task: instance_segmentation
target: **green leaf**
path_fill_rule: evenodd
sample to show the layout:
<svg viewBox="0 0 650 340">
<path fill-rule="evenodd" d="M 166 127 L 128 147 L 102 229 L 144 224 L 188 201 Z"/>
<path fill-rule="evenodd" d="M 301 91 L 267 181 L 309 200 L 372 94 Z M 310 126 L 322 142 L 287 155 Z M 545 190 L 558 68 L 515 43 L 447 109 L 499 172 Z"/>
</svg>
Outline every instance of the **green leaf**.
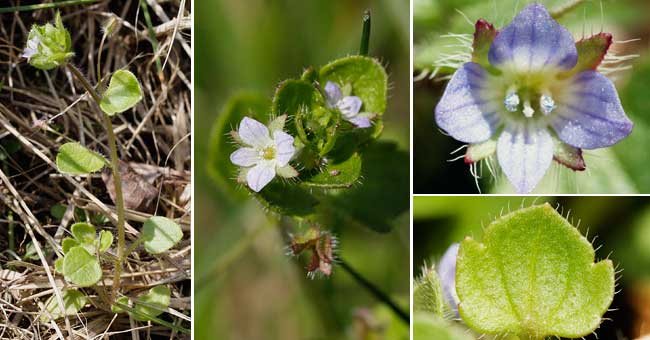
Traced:
<svg viewBox="0 0 650 340">
<path fill-rule="evenodd" d="M 126 70 L 117 70 L 112 76 L 107 89 L 104 93 L 101 99 L 100 104 L 101 109 L 107 114 L 112 116 L 114 114 L 123 112 L 135 106 L 142 98 L 142 91 L 139 83 L 134 74 Z"/>
<path fill-rule="evenodd" d="M 303 185 L 324 188 L 348 188 L 358 182 L 362 168 L 362 161 L 361 157 L 358 153 L 354 153 L 351 157 L 342 161 L 332 160 L 327 163 L 322 169 L 318 169 L 314 175 L 305 177 L 301 177 Z"/>
<path fill-rule="evenodd" d="M 61 221 L 67 209 L 67 206 L 60 204 L 54 204 L 50 209 L 50 215 L 55 219 Z"/>
<path fill-rule="evenodd" d="M 114 238 L 113 234 L 110 231 L 106 230 L 101 230 L 99 234 L 99 249 L 100 253 L 104 253 L 105 252 L 109 249 L 113 242 Z"/>
<path fill-rule="evenodd" d="M 90 224 L 83 222 L 79 222 L 71 225 L 71 233 L 79 243 L 93 245 L 96 239 L 96 230 L 94 226 Z"/>
<path fill-rule="evenodd" d="M 229 189 L 229 193 L 237 196 L 241 198 L 248 197 L 247 192 L 243 190 L 237 190 L 236 181 L 232 179 L 237 175 L 239 168 L 230 162 L 230 154 L 236 150 L 236 146 L 232 142 L 231 131 L 237 128 L 243 117 L 248 116 L 263 123 L 268 119 L 267 117 L 270 106 L 270 101 L 261 96 L 248 93 L 243 93 L 232 97 L 226 104 L 223 110 L 218 114 L 218 118 L 213 127 L 211 140 L 210 141 L 207 169 L 212 178 L 220 189 Z"/>
<path fill-rule="evenodd" d="M 61 273 L 63 273 L 63 266 L 64 258 L 57 258 L 59 259 L 55 260 L 55 268 L 56 272 Z"/>
<path fill-rule="evenodd" d="M 355 129 L 355 132 L 367 134 L 374 138 L 378 137 L 383 129 L 382 118 L 387 106 L 387 91 L 388 85 L 386 72 L 384 68 L 376 59 L 363 56 L 350 56 L 339 59 L 324 66 L 320 69 L 319 76 L 320 84 L 324 87 L 328 80 L 334 82 L 343 88 L 347 85 L 351 86 L 351 95 L 360 97 L 362 101 L 361 111 L 376 114 L 373 127 L 366 129 Z"/>
<path fill-rule="evenodd" d="M 316 196 L 320 199 L 327 200 L 326 208 L 332 208 L 327 210 L 321 209 L 320 222 L 324 225 L 357 225 L 369 228 L 378 232 L 388 232 L 392 229 L 394 219 L 403 214 L 408 213 L 410 207 L 409 184 L 410 173 L 408 167 L 403 166 L 409 162 L 409 153 L 398 149 L 395 143 L 377 142 L 367 147 L 362 154 L 362 184 L 326 197 Z"/>
<path fill-rule="evenodd" d="M 588 70 L 596 70 L 603 60 L 608 50 L 612 43 L 612 34 L 602 32 L 576 42 L 576 47 L 578 54 L 578 58 L 576 66 L 571 70 L 564 73 L 564 77 L 572 76 L 580 72 Z"/>
<path fill-rule="evenodd" d="M 66 253 L 72 248 L 80 245 L 78 241 L 75 239 L 66 237 L 66 238 L 63 239 L 61 243 L 62 249 L 64 254 Z"/>
<path fill-rule="evenodd" d="M 316 206 L 320 203 L 315 197 L 306 190 L 299 186 L 287 184 L 277 181 L 273 181 L 266 186 L 263 190 L 253 196 L 264 206 L 264 207 L 277 214 L 295 217 L 308 217 L 316 212 Z"/>
<path fill-rule="evenodd" d="M 81 292 L 75 289 L 68 289 L 61 292 L 61 297 L 63 301 L 65 313 L 62 313 L 55 295 L 50 296 L 45 303 L 45 308 L 48 313 L 43 313 L 40 318 L 41 322 L 47 322 L 61 318 L 65 315 L 70 316 L 76 315 L 86 304 L 88 302 L 88 298 Z"/>
<path fill-rule="evenodd" d="M 111 307 L 111 311 L 114 313 L 122 313 L 126 311 L 121 307 L 118 305 L 124 305 L 128 306 L 129 301 L 128 297 L 124 296 L 117 298 L 116 301 L 117 303 L 112 305 Z"/>
<path fill-rule="evenodd" d="M 142 237 L 144 241 L 144 248 L 151 254 L 158 254 L 168 250 L 178 243 L 182 239 L 183 235 L 181 228 L 177 223 L 170 219 L 160 216 L 154 216 L 145 221 L 143 226 Z"/>
<path fill-rule="evenodd" d="M 108 163 L 103 156 L 90 150 L 76 142 L 70 142 L 61 146 L 56 158 L 56 162 L 59 172 L 75 175 L 92 173 L 100 170 Z"/>
<path fill-rule="evenodd" d="M 148 321 L 150 318 L 155 317 L 166 311 L 170 303 L 170 290 L 165 286 L 160 285 L 152 288 L 145 294 L 139 297 L 135 302 L 134 308 L 138 313 L 131 313 L 131 316 L 135 319 L 141 321 Z"/>
<path fill-rule="evenodd" d="M 465 330 L 455 325 L 435 317 L 434 316 L 416 312 L 414 317 L 413 326 L 413 340 L 474 340 L 475 338 L 468 334 L 467 334 Z"/>
<path fill-rule="evenodd" d="M 307 81 L 290 79 L 285 81 L 278 85 L 273 100 L 271 112 L 273 116 L 280 116 L 286 114 L 288 119 L 291 123 L 286 126 L 288 133 L 301 139 L 303 143 L 307 144 L 311 142 L 309 136 L 307 136 L 305 129 L 316 128 L 315 126 L 310 127 L 305 125 L 307 120 L 311 119 L 310 114 L 313 108 L 315 97 L 317 92 L 313 85 Z"/>
<path fill-rule="evenodd" d="M 63 263 L 63 273 L 66 280 L 82 287 L 92 286 L 100 280 L 102 275 L 102 271 L 98 260 L 83 247 L 79 246 L 70 249 L 65 255 Z"/>
<path fill-rule="evenodd" d="M 439 317 L 443 317 L 446 309 L 446 307 L 440 280 L 435 270 L 432 270 L 425 268 L 421 277 L 414 282 L 413 295 L 413 307 L 415 312 L 424 312 Z"/>
<path fill-rule="evenodd" d="M 482 244 L 468 237 L 461 243 L 457 263 L 457 292 L 460 299 L 459 310 L 461 316 L 467 325 L 478 332 L 492 334 L 513 334 L 527 338 L 542 339 L 550 336 L 576 338 L 584 336 L 594 331 L 599 325 L 613 298 L 614 292 L 614 270 L 610 259 L 594 263 L 595 252 L 591 244 L 576 229 L 548 204 L 518 210 L 497 219 L 486 228 Z"/>
</svg>

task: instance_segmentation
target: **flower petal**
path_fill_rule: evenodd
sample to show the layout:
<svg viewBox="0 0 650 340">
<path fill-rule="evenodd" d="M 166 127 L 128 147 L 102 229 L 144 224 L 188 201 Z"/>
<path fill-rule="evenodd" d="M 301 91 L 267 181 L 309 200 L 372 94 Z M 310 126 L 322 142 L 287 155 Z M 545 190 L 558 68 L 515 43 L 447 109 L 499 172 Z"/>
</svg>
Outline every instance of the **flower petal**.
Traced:
<svg viewBox="0 0 650 340">
<path fill-rule="evenodd" d="M 459 299 L 456 292 L 456 282 L 455 278 L 456 272 L 456 264 L 459 247 L 459 243 L 454 243 L 448 247 L 436 268 L 443 291 L 444 298 L 451 308 L 454 314 L 458 315 L 458 309 Z"/>
<path fill-rule="evenodd" d="M 256 192 L 261 191 L 275 176 L 275 167 L 274 162 L 262 162 L 249 169 L 246 175 L 246 180 L 248 184 L 249 188 Z"/>
<path fill-rule="evenodd" d="M 347 96 L 340 100 L 337 104 L 338 109 L 341 111 L 342 115 L 346 118 L 350 118 L 354 116 L 359 112 L 362 105 L 362 102 L 360 98 L 356 96 Z"/>
<path fill-rule="evenodd" d="M 490 49 L 489 60 L 492 65 L 501 68 L 522 72 L 539 71 L 551 68 L 556 68 L 562 70 L 569 70 L 577 64 L 577 52 L 574 40 L 570 32 L 554 20 L 543 5 L 538 3 L 532 3 L 522 10 L 509 25 L 499 32 Z"/>
<path fill-rule="evenodd" d="M 550 165 L 553 158 L 553 141 L 548 131 L 544 128 L 537 127 L 530 124 L 509 125 L 499 137 L 497 145 L 497 155 L 498 161 L 506 176 L 519 194 L 526 194 L 531 192 L 543 177 Z"/>
<path fill-rule="evenodd" d="M 325 92 L 327 97 L 326 100 L 329 107 L 334 108 L 338 102 L 342 98 L 342 94 L 341 89 L 336 83 L 329 81 L 327 81 L 325 88 Z"/>
<path fill-rule="evenodd" d="M 347 120 L 358 128 L 367 128 L 371 126 L 372 125 L 370 119 L 366 117 L 357 115 L 357 116 L 347 119 Z"/>
<path fill-rule="evenodd" d="M 571 84 L 563 91 L 557 101 L 558 103 L 556 111 L 552 115 L 553 119 L 551 123 L 561 140 L 568 144 L 578 148 L 591 149 L 606 147 L 615 144 L 630 134 L 633 124 L 626 115 L 622 107 L 616 90 L 612 82 L 604 76 L 594 71 L 583 71 L 570 80 Z"/>
<path fill-rule="evenodd" d="M 241 148 L 237 150 L 230 155 L 230 159 L 232 163 L 239 166 L 246 167 L 252 166 L 256 164 L 261 160 L 260 155 L 258 151 L 252 148 L 246 148 Z"/>
<path fill-rule="evenodd" d="M 238 131 L 240 137 L 243 142 L 251 146 L 258 148 L 263 148 L 268 146 L 273 143 L 270 137 L 268 128 L 263 124 L 256 120 L 248 117 L 244 117 L 240 123 Z"/>
<path fill-rule="evenodd" d="M 295 152 L 294 142 L 294 138 L 290 135 L 282 131 L 276 130 L 274 133 L 274 139 L 276 156 L 275 158 L 279 166 L 282 167 L 288 164 Z"/>
<path fill-rule="evenodd" d="M 443 95 L 435 109 L 435 119 L 438 126 L 457 140 L 468 143 L 475 143 L 482 142 L 490 138 L 499 123 L 499 116 L 497 112 L 500 108 L 499 99 L 489 92 L 494 91 L 488 83 L 491 76 L 478 64 L 469 62 L 457 70 L 448 84 Z"/>
</svg>

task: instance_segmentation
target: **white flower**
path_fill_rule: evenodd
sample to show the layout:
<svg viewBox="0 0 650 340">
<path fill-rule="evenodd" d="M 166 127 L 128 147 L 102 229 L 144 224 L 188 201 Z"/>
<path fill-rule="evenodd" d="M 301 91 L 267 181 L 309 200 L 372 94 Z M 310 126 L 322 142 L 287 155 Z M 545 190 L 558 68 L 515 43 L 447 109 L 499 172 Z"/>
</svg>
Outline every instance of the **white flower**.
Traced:
<svg viewBox="0 0 650 340">
<path fill-rule="evenodd" d="M 38 53 L 38 47 L 40 43 L 40 39 L 38 35 L 34 35 L 32 38 L 27 41 L 26 46 L 21 56 L 28 59 L 28 60 L 34 55 Z"/>
<path fill-rule="evenodd" d="M 371 126 L 370 115 L 366 113 L 359 113 L 362 105 L 362 100 L 356 96 L 343 96 L 341 89 L 338 84 L 328 81 L 325 87 L 325 96 L 328 107 L 334 109 L 338 109 L 341 113 L 344 120 L 348 121 L 359 128 L 367 128 Z"/>
<path fill-rule="evenodd" d="M 249 117 L 244 117 L 240 123 L 237 133 L 238 141 L 243 146 L 231 154 L 230 159 L 233 164 L 242 167 L 242 176 L 250 189 L 257 192 L 263 189 L 266 185 L 272 181 L 276 174 L 287 178 L 297 176 L 297 172 L 289 165 L 289 162 L 295 154 L 294 138 L 280 129 L 271 130 L 266 126 L 259 122 Z"/>
</svg>

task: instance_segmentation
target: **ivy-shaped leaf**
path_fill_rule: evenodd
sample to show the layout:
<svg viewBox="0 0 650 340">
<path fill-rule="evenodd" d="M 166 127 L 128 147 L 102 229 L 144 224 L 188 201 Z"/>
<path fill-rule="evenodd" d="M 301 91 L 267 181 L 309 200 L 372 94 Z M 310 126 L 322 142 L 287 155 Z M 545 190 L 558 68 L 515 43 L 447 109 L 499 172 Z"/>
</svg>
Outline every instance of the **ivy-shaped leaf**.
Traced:
<svg viewBox="0 0 650 340">
<path fill-rule="evenodd" d="M 71 228 L 71 232 L 74 237 L 79 243 L 93 245 L 96 239 L 96 230 L 94 226 L 90 224 L 83 222 L 72 224 Z"/>
<path fill-rule="evenodd" d="M 63 265 L 63 273 L 66 280 L 82 287 L 86 287 L 91 286 L 98 282 L 101 278 L 102 274 L 101 268 L 97 258 L 90 253 L 82 246 L 78 246 L 70 249 L 64 258 Z"/>
<path fill-rule="evenodd" d="M 111 116 L 117 113 L 121 113 L 135 106 L 142 98 L 142 91 L 139 83 L 134 74 L 126 70 L 118 70 L 111 77 L 108 88 L 104 93 L 101 99 L 100 104 L 102 111 Z"/>
<path fill-rule="evenodd" d="M 151 254 L 158 254 L 167 251 L 179 242 L 183 236 L 182 230 L 178 224 L 172 220 L 161 216 L 153 216 L 145 221 L 143 226 L 142 237 L 144 241 L 145 250 Z"/>
<path fill-rule="evenodd" d="M 610 259 L 594 263 L 595 252 L 591 244 L 565 219 L 548 204 L 518 210 L 497 219 L 486 228 L 482 244 L 468 237 L 461 243 L 457 261 L 457 292 L 460 299 L 459 310 L 461 316 L 468 326 L 481 333 L 494 334 L 513 334 L 529 339 L 543 339 L 549 336 L 578 338 L 593 332 L 599 325 L 613 298 L 614 292 L 614 270 Z"/>
<path fill-rule="evenodd" d="M 77 240 L 72 238 L 67 237 L 62 240 L 61 244 L 64 255 L 65 254 L 72 248 L 80 245 L 78 241 Z"/>
<path fill-rule="evenodd" d="M 59 172 L 73 175 L 86 174 L 92 173 L 101 170 L 107 163 L 106 159 L 101 155 L 88 149 L 77 142 L 70 142 L 61 146 L 56 158 L 56 162 Z"/>
<path fill-rule="evenodd" d="M 43 322 L 47 322 L 61 318 L 65 315 L 69 316 L 73 316 L 85 306 L 89 299 L 81 292 L 75 289 L 67 289 L 62 291 L 61 292 L 61 297 L 63 301 L 65 313 L 62 313 L 55 295 L 50 296 L 45 303 L 45 308 L 48 313 L 43 313 L 40 319 Z"/>
<path fill-rule="evenodd" d="M 323 122 L 315 121 L 312 112 L 315 98 L 317 92 L 313 84 L 303 80 L 296 80 L 292 79 L 283 82 L 277 87 L 272 104 L 271 112 L 274 117 L 286 114 L 291 124 L 286 124 L 286 130 L 289 134 L 297 137 L 305 144 L 317 143 L 314 139 L 322 138 L 326 136 L 318 135 L 314 136 L 322 125 L 326 126 L 328 122 Z"/>
<path fill-rule="evenodd" d="M 255 194 L 255 198 L 266 208 L 275 213 L 288 216 L 302 218 L 310 216 L 316 213 L 316 207 L 320 201 L 302 187 L 295 185 L 287 184 L 277 181 L 269 183 L 260 193 Z"/>
<path fill-rule="evenodd" d="M 151 318 L 159 315 L 167 309 L 170 303 L 170 290 L 166 286 L 160 285 L 152 288 L 145 294 L 139 297 L 135 302 L 134 309 L 137 313 L 130 313 L 133 318 L 140 321 L 147 321 Z"/>
<path fill-rule="evenodd" d="M 230 189 L 230 193 L 244 198 L 246 191 L 242 190 L 234 190 L 236 187 L 236 181 L 232 179 L 238 175 L 239 168 L 230 162 L 230 154 L 237 149 L 233 146 L 230 134 L 232 130 L 237 128 L 243 117 L 248 116 L 263 123 L 268 122 L 268 111 L 270 107 L 270 101 L 261 96 L 246 93 L 242 93 L 232 97 L 226 104 L 223 110 L 219 113 L 218 118 L 214 125 L 210 142 L 207 168 L 209 173 L 220 189 Z"/>
<path fill-rule="evenodd" d="M 364 129 L 354 129 L 355 133 L 367 133 L 374 138 L 378 137 L 383 128 L 382 118 L 387 106 L 387 91 L 388 85 L 386 72 L 384 68 L 376 59 L 363 56 L 349 56 L 332 62 L 322 67 L 319 72 L 319 81 L 322 86 L 329 81 L 335 82 L 342 87 L 351 86 L 351 91 L 350 95 L 358 96 L 362 101 L 361 112 L 367 112 L 375 115 L 374 124 L 372 128 Z"/>
</svg>

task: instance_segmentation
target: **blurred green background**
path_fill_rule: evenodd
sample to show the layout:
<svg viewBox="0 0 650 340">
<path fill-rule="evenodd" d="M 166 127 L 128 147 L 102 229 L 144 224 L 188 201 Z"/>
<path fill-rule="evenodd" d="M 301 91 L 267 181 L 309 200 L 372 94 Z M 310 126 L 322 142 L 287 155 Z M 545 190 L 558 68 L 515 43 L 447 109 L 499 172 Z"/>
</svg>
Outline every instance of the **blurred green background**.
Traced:
<svg viewBox="0 0 650 340">
<path fill-rule="evenodd" d="M 332 279 L 308 280 L 304 268 L 305 264 L 285 256 L 285 236 L 254 200 L 235 201 L 213 183 L 206 171 L 211 125 L 230 96 L 244 90 L 256 91 L 271 97 L 277 84 L 284 79 L 299 76 L 306 67 L 323 65 L 337 58 L 358 53 L 362 16 L 365 9 L 372 10 L 372 33 L 370 41 L 370 55 L 379 58 L 387 68 L 390 84 L 388 109 L 385 115 L 385 130 L 381 139 L 395 141 L 403 151 L 409 147 L 409 2 L 404 0 L 350 1 L 260 1 L 218 1 L 203 0 L 195 2 L 195 177 L 195 331 L 196 339 L 397 339 L 408 338 L 408 329 L 344 272 L 335 267 Z M 409 216 L 399 217 L 392 232 L 384 235 L 352 227 L 340 232 L 340 252 L 351 265 L 408 309 L 409 279 Z M 206 273 L 217 273 L 205 280 Z"/>
<path fill-rule="evenodd" d="M 422 265 L 436 263 L 450 244 L 461 241 L 467 235 L 481 241 L 484 227 L 501 214 L 516 210 L 523 206 L 548 202 L 557 207 L 566 216 L 569 212 L 569 219 L 584 235 L 588 232 L 588 239 L 597 247 L 596 258 L 602 259 L 608 256 L 622 273 L 618 274 L 618 292 L 610 309 L 617 309 L 604 315 L 612 321 L 605 321 L 596 333 L 600 339 L 633 339 L 650 334 L 650 197 L 599 197 L 595 196 L 581 197 L 469 197 L 465 197 L 415 197 L 413 203 L 414 224 L 413 229 L 413 250 L 414 276 L 420 276 Z M 585 339 L 597 339 L 593 334 Z"/>
<path fill-rule="evenodd" d="M 650 160 L 647 147 L 650 143 L 650 102 L 647 98 L 650 88 L 650 51 L 648 42 L 650 37 L 650 21 L 648 17 L 650 2 L 646 0 L 586 0 L 558 21 L 570 29 L 576 39 L 602 31 L 612 33 L 616 42 L 634 39 L 641 40 L 624 43 L 615 43 L 610 50 L 619 55 L 629 55 L 640 54 L 638 58 L 622 63 L 621 67 L 632 67 L 608 76 L 616 83 L 624 109 L 635 124 L 632 134 L 612 148 L 584 151 L 588 169 L 583 172 L 574 172 L 554 162 L 544 179 L 534 193 L 600 193 L 650 193 L 650 174 L 647 170 Z M 413 180 L 415 193 L 478 193 L 474 180 L 462 159 L 452 162 L 447 161 L 461 154 L 449 154 L 464 144 L 440 133 L 434 121 L 434 109 L 447 83 L 442 77 L 450 75 L 450 70 L 442 70 L 441 77 L 414 82 Z M 509 23 L 515 14 L 531 1 L 517 0 L 414 0 L 414 76 L 420 75 L 423 69 L 432 69 L 432 63 L 446 54 L 468 51 L 458 47 L 455 39 L 440 37 L 449 33 L 472 34 L 476 20 L 483 18 L 495 24 L 498 29 Z M 504 177 L 499 177 L 495 182 L 485 166 L 480 184 L 483 192 L 502 193 L 512 193 L 513 189 Z M 552 10 L 572 2 L 568 0 L 538 0 Z"/>
</svg>

